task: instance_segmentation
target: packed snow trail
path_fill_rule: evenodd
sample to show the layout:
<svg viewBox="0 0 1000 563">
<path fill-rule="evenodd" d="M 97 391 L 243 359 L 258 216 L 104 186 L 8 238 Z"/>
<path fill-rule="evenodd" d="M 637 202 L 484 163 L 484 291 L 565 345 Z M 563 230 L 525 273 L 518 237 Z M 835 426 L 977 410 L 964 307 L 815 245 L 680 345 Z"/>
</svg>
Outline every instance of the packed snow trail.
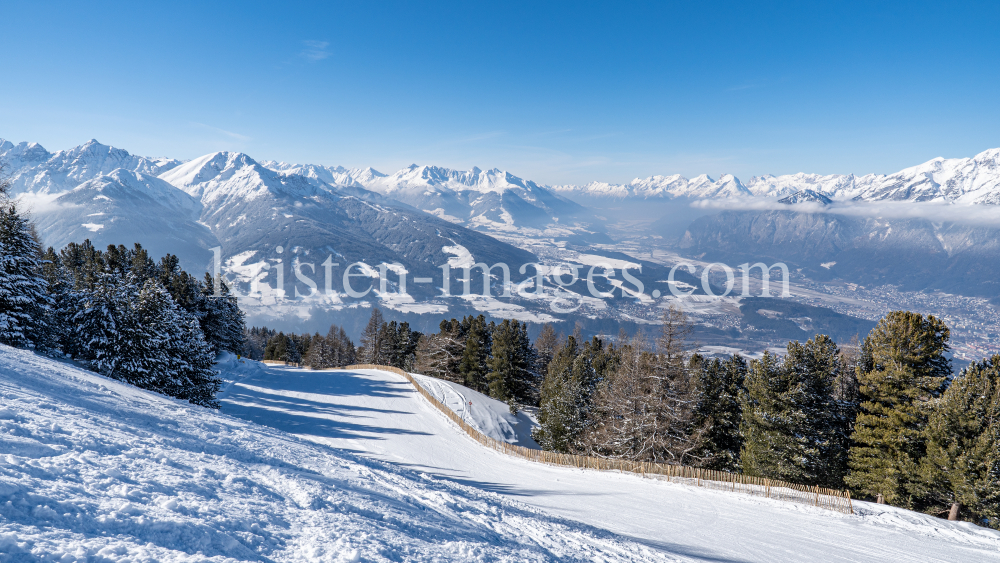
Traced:
<svg viewBox="0 0 1000 563">
<path fill-rule="evenodd" d="M 280 562 L 413 561 L 670 561 L 672 557 L 640 543 L 534 509 L 503 496 L 356 455 L 146 391 L 29 352 L 0 346 L 0 562 L 136 562 L 253 561 Z M 289 397 L 262 391 L 256 399 L 258 412 L 277 414 L 266 420 L 301 434 L 320 433 L 329 438 L 393 433 L 392 429 L 362 424 L 344 429 L 342 418 L 370 416 L 374 409 L 334 404 L 329 384 L 317 395 Z M 292 383 L 299 373 L 260 369 L 258 364 L 238 368 L 230 357 L 220 366 L 230 371 L 225 379 L 254 378 L 247 386 L 230 387 L 230 393 L 253 393 L 254 385 L 268 386 L 283 378 Z M 373 378 L 369 387 L 350 386 L 349 392 L 389 396 L 397 391 Z M 399 439 L 421 435 L 420 431 L 398 430 Z"/>
<path fill-rule="evenodd" d="M 270 367 L 265 372 L 235 384 L 223 402 L 222 412 L 293 433 L 309 440 L 341 448 L 509 497 L 551 513 L 639 541 L 667 556 L 693 561 L 772 562 L 831 561 L 1000 562 L 1000 533 L 963 522 L 951 522 L 887 506 L 855 502 L 855 517 L 809 506 L 641 478 L 634 475 L 549 466 L 507 456 L 477 444 L 426 401 L 401 376 L 377 370 L 323 371 Z"/>
</svg>

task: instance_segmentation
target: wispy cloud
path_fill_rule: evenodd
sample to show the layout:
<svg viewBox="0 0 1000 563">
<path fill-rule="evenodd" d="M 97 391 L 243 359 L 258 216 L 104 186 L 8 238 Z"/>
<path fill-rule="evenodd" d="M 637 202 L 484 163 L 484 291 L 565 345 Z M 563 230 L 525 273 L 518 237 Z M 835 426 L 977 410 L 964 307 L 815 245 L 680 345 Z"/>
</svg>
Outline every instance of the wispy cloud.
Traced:
<svg viewBox="0 0 1000 563">
<path fill-rule="evenodd" d="M 478 134 L 474 134 L 468 137 L 461 139 L 456 142 L 463 143 L 479 141 L 492 139 L 497 138 L 502 136 L 507 132 L 503 131 L 491 131 Z"/>
<path fill-rule="evenodd" d="M 212 131 L 240 141 L 249 141 L 253 139 L 251 137 L 216 127 L 198 122 L 190 123 L 194 126 Z"/>
<path fill-rule="evenodd" d="M 744 85 L 739 85 L 728 88 L 727 87 L 727 91 L 738 91 L 761 88 L 764 85 L 760 84 L 742 84 Z"/>
<path fill-rule="evenodd" d="M 805 213 L 824 213 L 886 219 L 925 219 L 937 222 L 948 222 L 994 226 L 1000 223 L 1000 209 L 990 205 L 938 203 L 938 202 L 906 202 L 886 201 L 865 202 L 841 201 L 828 206 L 811 202 L 789 205 L 779 203 L 773 198 L 733 198 L 720 200 L 699 200 L 691 204 L 694 207 L 708 209 L 746 210 L 767 211 L 771 210 L 794 211 Z"/>
<path fill-rule="evenodd" d="M 305 40 L 301 42 L 305 47 L 299 54 L 300 57 L 313 62 L 319 61 L 328 58 L 331 54 L 328 50 L 329 42 L 325 41 Z"/>
</svg>

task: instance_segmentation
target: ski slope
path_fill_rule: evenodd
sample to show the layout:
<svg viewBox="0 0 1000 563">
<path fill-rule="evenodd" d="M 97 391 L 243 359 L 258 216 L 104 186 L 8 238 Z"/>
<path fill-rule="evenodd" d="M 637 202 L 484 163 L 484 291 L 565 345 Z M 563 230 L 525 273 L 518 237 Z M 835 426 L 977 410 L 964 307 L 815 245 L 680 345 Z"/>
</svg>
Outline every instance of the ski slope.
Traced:
<svg viewBox="0 0 1000 563">
<path fill-rule="evenodd" d="M 478 445 L 413 390 L 409 383 L 393 373 L 371 370 L 343 371 L 316 371 L 270 366 L 265 370 L 233 385 L 223 403 L 223 413 L 291 433 L 316 443 L 338 448 L 500 496 L 541 510 L 556 517 L 579 522 L 581 526 L 597 528 L 648 547 L 664 557 L 686 561 L 780 562 L 785 561 L 942 561 L 1000 561 L 1000 533 L 960 522 L 951 522 L 887 506 L 855 502 L 856 515 L 850 516 L 808 506 L 699 488 L 623 474 L 542 465 L 507 456 Z M 473 391 L 446 382 L 431 382 L 439 387 L 436 396 L 448 395 L 445 385 L 464 398 L 445 401 L 458 413 Z M 480 427 L 502 440 L 506 430 Z M 487 414 L 461 413 L 465 419 L 490 418 Z M 598 553 L 588 554 L 583 559 L 599 559 Z M 627 560 L 631 555 L 612 558 Z"/>
<path fill-rule="evenodd" d="M 413 437 L 420 432 L 367 425 L 362 420 L 380 407 L 336 406 L 336 378 L 321 373 L 319 394 L 297 391 L 292 397 L 263 391 L 276 383 L 305 384 L 304 373 L 262 369 L 258 363 L 222 361 L 233 397 L 253 397 L 258 406 L 242 412 L 272 413 L 269 428 L 138 389 L 29 352 L 0 346 L 0 562 L 211 562 L 507 561 L 599 560 L 608 561 L 670 561 L 674 558 L 636 541 L 534 509 L 508 497 L 394 464 L 388 464 L 292 436 L 278 428 L 292 429 L 296 434 L 334 439 L 357 435 Z M 343 388 L 347 393 L 393 394 L 392 390 L 374 380 L 372 385 Z M 359 423 L 349 428 L 336 421 L 355 416 Z"/>
</svg>

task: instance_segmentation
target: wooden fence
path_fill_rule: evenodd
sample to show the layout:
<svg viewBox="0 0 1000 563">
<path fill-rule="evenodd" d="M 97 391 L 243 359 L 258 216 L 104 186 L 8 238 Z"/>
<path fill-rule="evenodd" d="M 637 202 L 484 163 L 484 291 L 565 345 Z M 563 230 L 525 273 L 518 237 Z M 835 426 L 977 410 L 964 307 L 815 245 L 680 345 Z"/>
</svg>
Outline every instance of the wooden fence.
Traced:
<svg viewBox="0 0 1000 563">
<path fill-rule="evenodd" d="M 490 438 L 469 424 L 457 414 L 424 389 L 410 374 L 396 367 L 370 364 L 358 364 L 335 369 L 372 369 L 392 372 L 406 378 L 423 397 L 455 423 L 468 435 L 481 444 L 508 455 L 542 463 L 596 470 L 630 472 L 645 477 L 673 481 L 717 490 L 737 492 L 774 499 L 808 504 L 848 514 L 854 514 L 850 492 L 802 485 L 746 475 L 680 465 L 601 458 L 531 449 Z"/>
<path fill-rule="evenodd" d="M 268 365 L 275 365 L 293 367 L 305 367 L 300 365 L 300 363 L 284 361 L 262 360 L 261 362 Z"/>
</svg>

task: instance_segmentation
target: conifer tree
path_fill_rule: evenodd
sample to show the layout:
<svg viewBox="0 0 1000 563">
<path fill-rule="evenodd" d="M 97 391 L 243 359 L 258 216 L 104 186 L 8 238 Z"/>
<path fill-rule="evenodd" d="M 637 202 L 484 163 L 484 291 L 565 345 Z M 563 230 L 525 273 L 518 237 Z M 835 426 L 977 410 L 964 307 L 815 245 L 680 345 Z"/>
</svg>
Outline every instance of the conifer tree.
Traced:
<svg viewBox="0 0 1000 563">
<path fill-rule="evenodd" d="M 19 214 L 16 203 L 8 200 L 0 204 L 0 343 L 22 348 L 44 348 L 51 340 L 49 322 L 52 301 L 48 294 L 47 282 L 42 274 L 39 245 L 27 220 Z"/>
<path fill-rule="evenodd" d="M 746 474 L 811 485 L 839 486 L 846 468 L 842 421 L 833 392 L 842 365 L 838 348 L 828 336 L 819 335 L 805 343 L 789 342 L 783 362 L 768 352 L 762 360 L 751 362 L 741 403 L 742 416 L 741 431 L 744 440 L 740 458 L 743 470 Z"/>
<path fill-rule="evenodd" d="M 224 279 L 214 280 L 210 274 L 206 272 L 204 284 L 201 290 L 202 296 L 200 303 L 204 311 L 200 319 L 200 324 L 206 340 L 216 351 L 227 351 L 235 354 L 241 353 L 245 346 L 245 314 L 239 307 Z M 220 295 L 215 295 L 216 280 L 217 281 Z"/>
<path fill-rule="evenodd" d="M 396 367 L 400 354 L 400 336 L 398 323 L 395 321 L 390 321 L 382 324 L 379 330 L 379 349 L 378 356 L 382 359 L 380 363 Z"/>
<path fill-rule="evenodd" d="M 50 246 L 43 255 L 41 263 L 41 273 L 46 282 L 51 300 L 51 306 L 47 316 L 46 323 L 49 328 L 47 341 L 42 348 L 67 351 L 67 345 L 72 337 L 73 325 L 73 317 L 75 313 L 74 298 L 72 294 L 72 285 L 62 265 L 60 255 Z"/>
<path fill-rule="evenodd" d="M 382 355 L 384 351 L 384 345 L 382 341 L 383 331 L 384 318 L 379 308 L 375 307 L 372 311 L 369 321 L 362 333 L 360 344 L 360 358 L 361 363 L 370 364 L 385 364 L 385 359 Z"/>
<path fill-rule="evenodd" d="M 516 414 L 521 407 L 530 403 L 536 376 L 532 369 L 535 363 L 534 352 L 527 335 L 526 323 L 504 319 L 493 332 L 492 355 L 487 361 L 489 371 L 487 375 L 490 396 L 507 403 L 511 413 Z"/>
<path fill-rule="evenodd" d="M 289 337 L 282 332 L 280 332 L 271 338 L 268 342 L 264 352 L 264 360 L 279 361 L 294 361 L 289 358 L 294 358 L 294 344 Z"/>
<path fill-rule="evenodd" d="M 949 330 L 940 319 L 911 312 L 895 311 L 884 317 L 866 338 L 865 347 L 869 358 L 864 359 L 858 374 L 861 402 L 852 437 L 855 444 L 850 451 L 850 472 L 844 480 L 852 489 L 870 497 L 881 494 L 888 503 L 912 509 L 919 500 L 918 467 L 925 454 L 925 429 L 931 401 L 945 391 L 951 363 L 947 357 Z"/>
<path fill-rule="evenodd" d="M 926 428 L 926 455 L 920 463 L 919 505 L 931 514 L 940 514 L 949 510 L 952 504 L 959 504 L 959 518 L 981 523 L 988 522 L 993 528 L 1000 528 L 1000 354 L 971 364 L 958 376 L 935 404 Z"/>
<path fill-rule="evenodd" d="M 254 327 L 244 330 L 246 343 L 243 350 L 243 355 L 254 360 L 263 360 L 265 351 L 268 343 L 273 336 L 277 334 L 275 330 L 264 327 Z"/>
<path fill-rule="evenodd" d="M 197 321 L 178 308 L 169 294 L 155 279 L 147 279 L 138 291 L 134 291 L 139 281 L 134 275 L 118 286 L 126 305 L 118 310 L 118 327 L 114 342 L 114 354 L 103 366 L 106 375 L 143 388 L 186 400 L 192 403 L 216 409 L 220 405 L 214 396 L 220 385 L 212 369 L 213 359 L 210 346 L 206 343 Z"/>
<path fill-rule="evenodd" d="M 416 352 L 422 333 L 411 329 L 408 322 L 401 322 L 397 331 L 397 346 L 394 366 L 409 372 L 414 371 L 416 360 Z"/>
<path fill-rule="evenodd" d="M 81 244 L 70 243 L 58 254 L 51 248 L 44 254 L 39 274 L 49 288 L 56 309 L 47 317 L 60 329 L 46 338 L 72 357 L 107 376 L 204 406 L 218 407 L 215 395 L 219 385 L 213 368 L 214 348 L 207 339 L 201 323 L 206 320 L 229 350 L 243 351 L 244 333 L 263 340 L 274 331 L 253 329 L 246 332 L 242 315 L 233 299 L 227 299 L 224 306 L 214 309 L 207 298 L 206 289 L 197 279 L 180 270 L 176 257 L 167 255 L 158 266 L 138 243 L 131 247 L 109 245 L 105 251 L 96 250 L 89 240 Z M 42 342 L 45 338 L 37 337 L 33 342 Z"/>
<path fill-rule="evenodd" d="M 745 389 L 740 398 L 742 416 L 741 431 L 743 442 L 740 457 L 743 472 L 749 475 L 802 483 L 802 472 L 792 463 L 799 450 L 795 437 L 795 414 L 789 396 L 793 384 L 790 373 L 785 369 L 779 357 L 766 350 L 761 360 L 751 360 L 745 382 Z"/>
<path fill-rule="evenodd" d="M 790 400 L 798 452 L 790 462 L 801 471 L 800 482 L 834 488 L 839 488 L 846 473 L 848 454 L 846 436 L 848 428 L 841 416 L 839 405 L 834 397 L 834 385 L 839 380 L 842 366 L 839 349 L 834 341 L 825 335 L 818 335 L 804 344 L 789 342 L 785 359 L 785 368 L 790 374 L 792 386 Z"/>
<path fill-rule="evenodd" d="M 326 342 L 331 346 L 332 362 L 332 366 L 339 367 L 355 364 L 356 360 L 355 356 L 356 352 L 355 347 L 343 328 L 332 324 L 326 338 Z"/>
<path fill-rule="evenodd" d="M 617 351 L 609 347 L 614 359 L 609 363 L 616 367 L 600 380 L 592 400 L 584 404 L 585 433 L 581 443 L 586 451 L 595 455 L 634 460 L 686 464 L 696 462 L 704 429 L 696 426 L 697 386 L 686 357 L 690 347 L 688 340 L 690 325 L 682 311 L 673 307 L 664 313 L 664 323 L 656 344 L 658 350 L 654 352 L 639 333 Z"/>
<path fill-rule="evenodd" d="M 95 286 L 93 290 L 83 290 L 72 293 L 70 302 L 73 326 L 67 333 L 64 351 L 74 358 L 89 364 L 96 371 L 104 373 L 116 355 L 115 345 L 118 329 L 118 317 L 117 312 L 125 306 L 120 298 L 121 294 L 114 283 L 109 279 L 104 283 Z"/>
<path fill-rule="evenodd" d="M 602 383 L 593 400 L 593 411 L 584 441 L 584 447 L 592 455 L 641 461 L 665 461 L 659 453 L 658 433 L 661 423 L 657 401 L 660 397 L 660 382 L 657 376 L 657 356 L 649 351 L 641 335 L 635 335 L 630 342 L 620 347 L 621 358 L 617 370 Z"/>
<path fill-rule="evenodd" d="M 534 429 L 533 436 L 537 443 L 545 450 L 564 452 L 569 452 L 574 447 L 576 438 L 582 430 L 582 422 L 579 410 L 579 390 L 576 382 L 572 376 L 573 365 L 578 352 L 576 339 L 570 335 L 565 343 L 556 351 L 542 385 L 538 418 L 539 426 Z"/>
<path fill-rule="evenodd" d="M 463 378 L 466 386 L 480 392 L 488 393 L 487 375 L 488 371 L 487 362 L 490 355 L 490 328 L 487 324 L 483 315 L 468 318 L 468 329 L 466 333 L 465 347 L 459 368 L 459 372 Z"/>
<path fill-rule="evenodd" d="M 311 339 L 310 351 L 303 358 L 303 362 L 312 369 L 323 369 L 330 367 L 329 348 L 325 339 L 317 331 Z"/>
<path fill-rule="evenodd" d="M 542 328 L 540 333 L 535 342 L 535 348 L 537 356 L 537 372 L 544 375 L 548 373 L 548 365 L 554 356 L 558 343 L 558 338 L 552 325 L 547 323 Z"/>
<path fill-rule="evenodd" d="M 740 426 L 742 416 L 740 397 L 748 371 L 746 360 L 736 354 L 725 360 L 715 359 L 698 363 L 693 368 L 697 370 L 699 392 L 695 425 L 706 428 L 703 445 L 697 456 L 703 460 L 702 465 L 712 469 L 727 471 L 738 471 L 740 467 L 740 453 L 743 443 Z"/>
<path fill-rule="evenodd" d="M 174 310 L 176 322 L 168 325 L 171 330 L 167 344 L 167 353 L 171 360 L 171 385 L 166 387 L 166 394 L 185 400 L 197 405 L 217 409 L 221 407 L 216 395 L 221 385 L 217 372 L 213 369 L 215 354 L 213 348 L 206 340 L 196 319 L 186 315 L 181 310 Z"/>
<path fill-rule="evenodd" d="M 416 350 L 415 369 L 419 373 L 458 383 L 463 383 L 464 379 L 458 370 L 464 354 L 464 346 L 465 336 L 461 322 L 454 318 L 449 321 L 443 320 L 440 324 L 438 333 L 425 336 L 420 339 Z"/>
</svg>

